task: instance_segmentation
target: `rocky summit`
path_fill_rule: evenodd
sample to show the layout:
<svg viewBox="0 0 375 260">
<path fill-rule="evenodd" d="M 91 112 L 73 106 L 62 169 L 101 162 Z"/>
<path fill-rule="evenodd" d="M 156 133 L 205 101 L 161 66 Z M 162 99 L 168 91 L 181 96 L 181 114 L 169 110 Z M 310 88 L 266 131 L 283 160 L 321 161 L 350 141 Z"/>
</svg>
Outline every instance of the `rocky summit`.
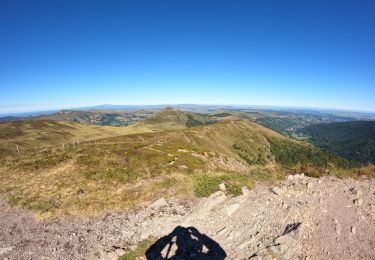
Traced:
<svg viewBox="0 0 375 260">
<path fill-rule="evenodd" d="M 116 259 L 130 251 L 135 250 L 145 241 L 153 241 L 145 247 L 146 254 L 138 256 L 137 259 L 158 259 L 151 256 L 158 256 L 164 258 L 175 256 L 196 259 L 204 255 L 209 257 L 204 259 L 364 259 L 375 259 L 375 180 L 367 178 L 357 180 L 332 177 L 312 178 L 297 174 L 275 184 L 258 184 L 251 190 L 243 188 L 242 195 L 234 197 L 226 193 L 224 184 L 220 184 L 221 189 L 208 197 L 189 201 L 178 199 L 160 199 L 149 205 L 126 211 L 113 212 L 87 219 L 75 219 L 63 218 L 42 222 L 38 221 L 32 212 L 10 207 L 2 201 L 0 215 L 2 231 L 0 235 L 0 256 L 4 259 Z M 200 242 L 205 250 L 198 249 L 194 243 Z"/>
</svg>

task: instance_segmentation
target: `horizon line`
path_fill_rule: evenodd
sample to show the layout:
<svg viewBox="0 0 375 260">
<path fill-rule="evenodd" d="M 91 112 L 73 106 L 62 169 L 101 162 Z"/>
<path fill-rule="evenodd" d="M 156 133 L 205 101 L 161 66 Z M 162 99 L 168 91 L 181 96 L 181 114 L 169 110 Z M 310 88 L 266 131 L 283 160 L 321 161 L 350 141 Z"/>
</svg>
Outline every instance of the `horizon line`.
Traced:
<svg viewBox="0 0 375 260">
<path fill-rule="evenodd" d="M 218 103 L 214 104 L 204 103 L 174 103 L 140 104 L 114 104 L 106 103 L 108 104 L 90 105 L 73 105 L 51 106 L 44 106 L 44 108 L 19 110 L 15 110 L 7 112 L 0 112 L 0 117 L 11 116 L 15 116 L 19 114 L 35 113 L 54 112 L 64 110 L 69 110 L 94 109 L 102 107 L 106 106 L 110 106 L 117 107 L 115 106 L 132 107 L 149 107 L 172 106 L 217 106 L 239 108 L 274 109 L 290 109 L 320 111 L 352 112 L 361 113 L 375 113 L 375 110 L 368 109 L 328 107 L 318 107 L 304 106 L 282 105 L 267 105 L 245 104 L 232 104 Z M 34 107 L 39 105 L 27 105 L 30 107 Z M 10 107 L 8 106 L 0 106 L 0 107 Z M 106 108 L 110 110 L 112 108 Z"/>
</svg>

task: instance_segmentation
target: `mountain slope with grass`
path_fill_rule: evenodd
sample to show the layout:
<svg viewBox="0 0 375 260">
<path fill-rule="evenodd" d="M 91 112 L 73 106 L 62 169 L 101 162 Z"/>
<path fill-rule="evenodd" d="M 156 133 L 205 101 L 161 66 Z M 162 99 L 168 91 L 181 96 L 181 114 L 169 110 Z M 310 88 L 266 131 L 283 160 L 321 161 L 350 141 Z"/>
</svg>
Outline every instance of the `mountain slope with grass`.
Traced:
<svg viewBox="0 0 375 260">
<path fill-rule="evenodd" d="M 218 184 L 225 182 L 229 193 L 239 195 L 242 186 L 252 187 L 256 181 L 271 181 L 281 178 L 296 166 L 306 165 L 311 168 L 328 169 L 332 172 L 338 167 L 346 167 L 346 161 L 316 148 L 309 144 L 292 140 L 257 124 L 246 120 L 224 120 L 216 123 L 201 125 L 178 130 L 171 130 L 154 133 L 129 134 L 128 128 L 113 128 L 119 131 L 127 131 L 125 135 L 119 136 L 120 132 L 112 132 L 112 127 L 108 133 L 109 137 L 98 139 L 94 142 L 83 141 L 77 144 L 29 153 L 14 154 L 0 157 L 0 197 L 6 199 L 10 204 L 32 209 L 44 219 L 63 215 L 90 215 L 117 209 L 123 209 L 145 204 L 161 197 L 180 197 L 192 199 L 197 197 L 206 196 L 218 189 Z M 182 122 L 186 124 L 185 114 L 167 110 L 167 119 L 161 118 L 156 123 Z M 106 129 L 103 127 L 69 123 L 65 125 L 69 134 L 73 133 L 72 126 L 86 127 L 83 132 L 93 129 Z M 58 129 L 63 129 L 64 123 L 49 122 L 44 124 L 58 124 Z M 14 128 L 7 128 L 11 133 Z"/>
<path fill-rule="evenodd" d="M 179 130 L 184 129 L 190 127 L 215 123 L 217 121 L 208 115 L 198 113 L 186 112 L 170 107 L 167 107 L 154 115 L 136 124 L 129 126 L 128 128 L 135 132 L 141 133 L 142 132 L 157 132 L 173 130 Z"/>
<path fill-rule="evenodd" d="M 74 143 L 121 135 L 128 133 L 128 129 L 124 128 L 104 126 L 98 126 L 69 122 L 65 122 L 43 119 L 34 119 L 32 120 L 27 120 L 4 122 L 0 122 L 0 154 L 17 153 L 17 145 L 19 148 L 21 153 L 31 150 L 38 150 L 47 148 L 51 149 L 55 149 L 71 145 Z"/>
<path fill-rule="evenodd" d="M 304 134 L 309 136 L 309 141 L 316 146 L 329 151 L 345 158 L 363 163 L 375 163 L 375 121 L 353 121 L 351 122 L 346 122 L 323 124 L 317 124 L 306 127 L 302 131 Z"/>
<path fill-rule="evenodd" d="M 45 119 L 59 121 L 63 121 L 76 122 L 96 125 L 109 126 L 126 126 L 131 125 L 140 121 L 155 114 L 157 112 L 150 110 L 61 110 L 61 111 L 54 113 L 50 115 L 39 116 L 38 119 Z"/>
<path fill-rule="evenodd" d="M 108 137 L 123 135 L 153 132 L 160 132 L 170 130 L 178 130 L 193 126 L 213 123 L 215 121 L 209 117 L 201 114 L 187 113 L 171 108 L 167 108 L 158 112 L 134 111 L 126 112 L 122 111 L 121 115 L 132 115 L 137 118 L 136 121 L 143 119 L 141 122 L 125 127 L 113 127 L 108 125 L 116 124 L 113 118 L 106 122 L 104 117 L 110 115 L 104 111 L 85 111 L 63 110 L 49 116 L 44 116 L 39 118 L 0 122 L 0 153 L 17 152 L 17 144 L 20 150 L 41 149 L 55 149 L 61 146 L 73 145 L 74 142 L 86 142 Z M 119 115 L 115 113 L 111 115 Z"/>
</svg>

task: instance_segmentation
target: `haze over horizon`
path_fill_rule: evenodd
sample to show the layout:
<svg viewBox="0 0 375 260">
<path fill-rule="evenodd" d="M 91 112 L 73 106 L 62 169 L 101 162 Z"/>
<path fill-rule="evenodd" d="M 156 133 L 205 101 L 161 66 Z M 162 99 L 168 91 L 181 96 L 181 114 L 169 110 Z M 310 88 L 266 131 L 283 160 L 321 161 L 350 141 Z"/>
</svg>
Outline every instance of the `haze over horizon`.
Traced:
<svg viewBox="0 0 375 260">
<path fill-rule="evenodd" d="M 43 1 L 7 1 L 0 2 L 0 114 L 7 113 L 88 106 L 104 104 L 142 105 L 169 104 L 222 104 L 324 108 L 375 111 L 375 15 L 375 3 L 369 0 L 349 1 L 172 1 Z"/>
</svg>

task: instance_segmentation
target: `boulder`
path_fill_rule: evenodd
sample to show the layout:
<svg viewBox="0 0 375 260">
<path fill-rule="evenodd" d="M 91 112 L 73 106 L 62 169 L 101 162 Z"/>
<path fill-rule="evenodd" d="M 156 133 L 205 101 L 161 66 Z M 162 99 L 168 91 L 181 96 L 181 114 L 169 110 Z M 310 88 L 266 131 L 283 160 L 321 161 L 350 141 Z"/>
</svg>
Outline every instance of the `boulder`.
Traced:
<svg viewBox="0 0 375 260">
<path fill-rule="evenodd" d="M 150 208 L 158 208 L 168 206 L 168 204 L 166 200 L 164 199 L 166 198 L 161 198 L 157 200 L 150 205 Z"/>
</svg>

